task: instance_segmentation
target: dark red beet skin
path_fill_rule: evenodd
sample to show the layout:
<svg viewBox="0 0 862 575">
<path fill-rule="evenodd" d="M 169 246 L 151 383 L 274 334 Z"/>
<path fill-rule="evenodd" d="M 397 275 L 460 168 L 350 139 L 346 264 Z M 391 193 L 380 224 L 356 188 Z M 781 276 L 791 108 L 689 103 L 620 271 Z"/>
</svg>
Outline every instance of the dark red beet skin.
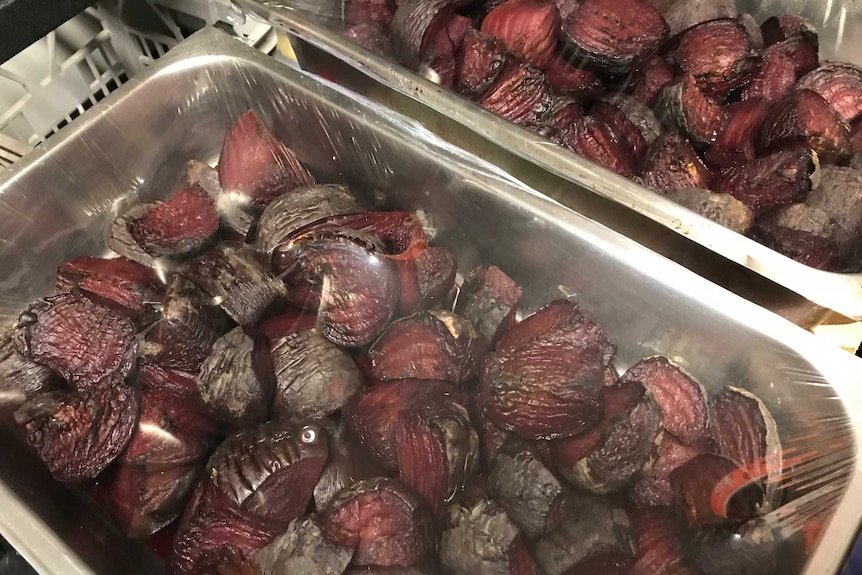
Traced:
<svg viewBox="0 0 862 575">
<path fill-rule="evenodd" d="M 769 106 L 767 101 L 758 97 L 752 97 L 740 102 L 735 103 L 724 107 L 727 120 L 725 127 L 718 135 L 714 144 L 706 151 L 705 158 L 707 164 L 713 169 L 730 168 L 736 165 L 749 163 L 756 158 L 755 142 L 762 123 L 766 116 Z"/>
<path fill-rule="evenodd" d="M 15 412 L 15 421 L 23 430 L 28 444 L 35 449 L 56 479 L 63 481 L 80 481 L 94 478 L 122 453 L 132 436 L 138 419 L 140 405 L 138 391 L 124 383 L 122 376 L 115 375 L 80 393 L 61 390 L 36 395 Z"/>
<path fill-rule="evenodd" d="M 219 226 L 219 217 L 213 198 L 198 185 L 176 193 L 164 202 L 159 202 L 142 216 L 131 219 L 128 223 L 129 232 L 142 249 L 152 256 L 179 257 L 189 256 L 202 250 L 215 239 Z"/>
<path fill-rule="evenodd" d="M 470 29 L 466 32 L 461 45 L 456 55 L 456 71 L 457 79 L 456 88 L 459 93 L 470 98 L 479 98 L 495 82 L 504 68 L 507 61 L 507 55 L 505 47 L 501 41 L 489 35 L 474 29 Z"/>
<path fill-rule="evenodd" d="M 48 367 L 34 362 L 26 358 L 17 352 L 12 342 L 12 328 L 0 331 L 0 413 L 0 418 L 8 411 L 16 409 L 28 399 L 42 392 L 51 391 L 60 387 L 63 383 L 62 378 Z"/>
<path fill-rule="evenodd" d="M 34 302 L 20 315 L 14 329 L 13 338 L 17 351 L 27 358 L 50 367 L 79 388 L 87 389 L 113 374 L 119 374 L 122 379 L 132 366 L 135 327 L 126 316 L 115 310 L 98 305 L 84 296 L 73 293 L 64 293 Z"/>
<path fill-rule="evenodd" d="M 713 189 L 718 192 L 728 193 L 744 203 L 757 214 L 769 208 L 804 200 L 812 189 L 811 176 L 815 170 L 815 164 L 811 151 L 805 147 L 794 147 L 761 157 L 747 164 L 723 169 L 714 180 Z"/>
<path fill-rule="evenodd" d="M 677 132 L 666 132 L 657 138 L 650 147 L 645 161 L 642 175 L 646 186 L 657 191 L 669 191 L 679 188 L 710 188 L 711 175 L 708 169 L 685 138 Z"/>
<path fill-rule="evenodd" d="M 602 166 L 623 176 L 631 177 L 636 174 L 635 159 L 632 150 L 625 145 L 609 125 L 603 120 L 594 116 L 586 116 L 573 122 L 569 127 L 559 134 L 558 138 L 562 144 L 590 160 Z"/>
<path fill-rule="evenodd" d="M 218 170 L 221 186 L 226 192 L 238 194 L 246 198 L 248 202 L 256 206 L 265 206 L 280 194 L 302 186 L 314 184 L 313 178 L 300 163 L 295 154 L 283 144 L 253 110 L 249 110 L 239 118 L 227 133 L 219 159 Z"/>
<path fill-rule="evenodd" d="M 447 298 L 455 286 L 455 280 L 457 272 L 457 261 L 451 251 L 443 247 L 429 247 L 419 253 L 415 261 L 416 269 L 416 281 L 419 297 L 418 306 L 422 309 L 431 309 L 439 307 L 445 307 L 447 303 Z"/>
<path fill-rule="evenodd" d="M 662 88 L 674 79 L 674 73 L 669 64 L 662 57 L 655 55 L 650 58 L 644 63 L 640 65 L 637 74 L 638 81 L 637 81 L 633 95 L 649 106 L 654 105 Z"/>
<path fill-rule="evenodd" d="M 433 518 L 430 508 L 420 495 L 399 481 L 387 478 L 376 478 L 356 483 L 342 490 L 322 513 L 320 519 L 321 528 L 328 538 L 343 545 L 354 547 L 353 565 L 368 565 L 408 567 L 420 561 L 434 547 Z"/>
<path fill-rule="evenodd" d="M 315 520 L 310 516 L 292 522 L 286 531 L 276 538 L 256 555 L 255 561 L 257 575 L 278 575 L 284 573 L 305 573 L 311 571 L 320 575 L 341 575 L 348 567 L 354 552 L 351 547 L 338 544 L 327 539 Z"/>
<path fill-rule="evenodd" d="M 676 51 L 676 61 L 681 69 L 694 77 L 707 94 L 721 93 L 729 89 L 742 85 L 756 68 L 760 56 L 754 52 L 749 34 L 739 22 L 731 20 L 718 20 L 699 25 L 685 33 L 681 38 Z"/>
<path fill-rule="evenodd" d="M 391 31 L 393 43 L 398 58 L 406 64 L 414 68 L 419 65 L 423 49 L 439 30 L 445 27 L 454 7 L 452 0 L 405 0 L 399 2 L 391 23 Z"/>
<path fill-rule="evenodd" d="M 542 72 L 530 64 L 523 62 L 510 63 L 498 79 L 477 102 L 482 107 L 515 123 L 526 126 L 540 125 L 550 109 L 551 103 L 551 96 L 548 84 Z"/>
<path fill-rule="evenodd" d="M 685 446 L 669 433 L 664 433 L 658 449 L 658 455 L 652 466 L 642 472 L 629 492 L 629 499 L 636 507 L 647 507 L 661 505 L 671 505 L 673 501 L 673 490 L 670 480 L 670 473 L 702 452 L 699 448 Z"/>
</svg>

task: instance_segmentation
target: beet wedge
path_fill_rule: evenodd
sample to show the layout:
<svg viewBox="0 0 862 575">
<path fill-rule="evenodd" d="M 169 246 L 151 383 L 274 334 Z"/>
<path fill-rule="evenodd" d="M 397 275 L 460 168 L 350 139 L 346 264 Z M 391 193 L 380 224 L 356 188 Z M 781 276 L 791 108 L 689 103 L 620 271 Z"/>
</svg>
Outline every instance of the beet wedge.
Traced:
<svg viewBox="0 0 862 575">
<path fill-rule="evenodd" d="M 628 498 L 636 507 L 667 506 L 672 505 L 674 494 L 670 479 L 671 472 L 703 452 L 699 447 L 687 447 L 669 433 L 664 433 L 658 448 L 657 457 L 653 465 L 643 471 L 629 491 Z"/>
<path fill-rule="evenodd" d="M 561 23 L 556 5 L 552 2 L 544 0 L 510 0 L 491 10 L 482 22 L 481 31 L 501 40 L 511 54 L 530 63 L 541 69 L 548 67 L 556 55 L 557 34 Z"/>
<path fill-rule="evenodd" d="M 646 157 L 642 174 L 645 185 L 650 188 L 659 192 L 682 188 L 695 188 L 710 189 L 712 175 L 708 169 L 686 139 L 677 132 L 665 132 L 654 141 L 649 150 Z"/>
<path fill-rule="evenodd" d="M 504 69 L 508 58 L 505 46 L 499 39 L 474 29 L 470 29 L 465 34 L 460 47 L 456 55 L 456 90 L 461 94 L 472 99 L 480 97 L 492 86 Z"/>
<path fill-rule="evenodd" d="M 717 136 L 714 143 L 707 150 L 704 157 L 708 166 L 714 169 L 731 168 L 737 165 L 749 163 L 755 159 L 757 154 L 755 146 L 757 135 L 769 109 L 769 105 L 766 100 L 758 97 L 752 97 L 742 101 L 723 107 L 727 120 L 724 127 Z"/>
<path fill-rule="evenodd" d="M 515 61 L 509 63 L 498 79 L 477 101 L 480 106 L 506 119 L 523 126 L 533 126 L 540 125 L 550 110 L 552 99 L 549 86 L 545 77 L 539 69 L 528 63 Z"/>
<path fill-rule="evenodd" d="M 799 89 L 806 89 L 814 91 L 829 103 L 842 121 L 849 123 L 862 116 L 862 68 L 852 64 L 836 63 L 827 63 L 810 72 L 800 79 L 797 85 Z"/>
<path fill-rule="evenodd" d="M 495 266 L 474 268 L 466 277 L 461 288 L 455 310 L 460 315 L 472 323 L 474 329 L 486 349 L 491 349 L 498 339 L 514 325 L 518 302 L 522 293 L 522 288 L 499 268 Z"/>
<path fill-rule="evenodd" d="M 703 23 L 683 34 L 676 49 L 675 58 L 678 65 L 684 72 L 694 77 L 697 82 L 707 95 L 722 94 L 747 82 L 756 69 L 760 61 L 760 56 L 754 47 L 752 39 L 745 27 L 739 21 L 726 19 Z"/>
<path fill-rule="evenodd" d="M 675 36 L 696 26 L 707 22 L 734 18 L 737 14 L 737 9 L 734 0 L 671 0 L 663 12 L 664 17 L 669 28 L 670 37 Z"/>
<path fill-rule="evenodd" d="M 455 288 L 455 280 L 457 273 L 457 261 L 451 251 L 444 247 L 428 247 L 419 254 L 415 260 L 416 270 L 416 282 L 418 290 L 418 306 L 422 309 L 446 308 L 451 309 L 452 303 L 448 298 Z"/>
<path fill-rule="evenodd" d="M 115 374 L 123 378 L 131 368 L 134 356 L 133 344 L 136 330 L 131 320 L 116 310 L 98 305 L 82 295 L 74 293 L 62 293 L 36 302 L 27 307 L 19 317 L 13 332 L 13 340 L 17 351 L 24 357 L 53 369 L 79 389 L 86 389 Z"/>
<path fill-rule="evenodd" d="M 686 134 L 691 142 L 702 147 L 714 143 L 725 128 L 726 118 L 724 111 L 715 101 L 703 94 L 692 77 L 688 76 L 679 82 L 666 85 L 662 90 L 656 104 L 656 115 L 663 124 L 671 129 L 678 130 Z"/>
<path fill-rule="evenodd" d="M 219 180 L 223 189 L 227 193 L 236 195 L 253 206 L 263 207 L 281 194 L 300 187 L 314 184 L 314 179 L 301 164 L 295 154 L 280 141 L 271 130 L 253 110 L 249 110 L 237 119 L 226 135 L 219 159 L 218 168 Z"/>
<path fill-rule="evenodd" d="M 29 360 L 17 351 L 12 340 L 12 329 L 11 328 L 0 331 L 0 415 L 13 411 L 30 398 L 43 392 L 53 391 L 62 385 L 63 381 L 59 375 L 48 367 Z"/>
</svg>

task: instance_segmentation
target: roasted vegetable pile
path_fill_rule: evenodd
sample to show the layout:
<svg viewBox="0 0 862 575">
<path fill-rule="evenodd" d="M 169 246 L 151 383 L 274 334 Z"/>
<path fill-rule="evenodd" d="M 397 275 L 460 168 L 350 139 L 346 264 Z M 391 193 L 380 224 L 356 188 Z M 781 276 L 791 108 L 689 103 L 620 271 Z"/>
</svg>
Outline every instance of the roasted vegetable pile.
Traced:
<svg viewBox="0 0 862 575">
<path fill-rule="evenodd" d="M 228 131 L 217 169 L 192 160 L 164 201 L 137 204 L 115 220 L 110 236 L 117 258 L 81 257 L 58 268 L 56 294 L 32 303 L 5 336 L 0 365 L 4 395 L 19 404 L 13 415 L 24 437 L 58 480 L 80 483 L 111 511 L 129 537 L 148 538 L 172 524 L 175 533 L 168 562 L 173 574 L 575 574 L 773 573 L 778 541 L 761 517 L 782 501 L 776 486 L 782 465 L 776 425 L 762 401 L 745 390 L 729 387 L 710 398 L 700 383 L 664 357 L 647 357 L 620 375 L 614 365 L 616 347 L 597 323 L 572 300 L 553 300 L 528 316 L 519 308 L 523 289 L 498 266 L 484 265 L 459 278 L 455 255 L 430 241 L 416 212 L 367 212 L 349 188 L 319 184 L 255 112 L 248 112 Z"/>
<path fill-rule="evenodd" d="M 733 0 L 345 0 L 346 36 L 373 51 L 399 61 L 494 112 L 739 233 L 746 234 L 785 255 L 816 268 L 837 271 L 862 271 L 862 69 L 850 64 L 820 61 L 817 31 L 796 15 L 777 15 L 758 25 L 750 14 L 739 13 Z"/>
</svg>

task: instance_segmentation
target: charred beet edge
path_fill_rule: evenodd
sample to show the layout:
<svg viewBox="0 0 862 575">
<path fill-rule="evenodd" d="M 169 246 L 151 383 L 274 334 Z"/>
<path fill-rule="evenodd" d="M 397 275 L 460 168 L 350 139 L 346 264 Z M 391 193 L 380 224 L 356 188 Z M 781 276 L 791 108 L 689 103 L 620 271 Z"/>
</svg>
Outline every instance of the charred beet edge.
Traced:
<svg viewBox="0 0 862 575">
<path fill-rule="evenodd" d="M 374 375 L 381 380 L 420 379 L 442 380 L 457 384 L 461 384 L 475 377 L 478 372 L 480 351 L 475 332 L 467 320 L 453 313 L 444 311 L 427 311 L 418 313 L 392 323 L 369 350 Z"/>
<path fill-rule="evenodd" d="M 660 135 L 662 128 L 658 119 L 650 107 L 646 105 L 640 100 L 632 96 L 625 94 L 615 94 L 602 97 L 599 104 L 612 106 L 620 110 L 625 116 L 627 120 L 637 127 L 644 139 L 647 145 L 651 144 Z"/>
<path fill-rule="evenodd" d="M 712 168 L 717 169 L 728 168 L 753 161 L 756 157 L 755 140 L 769 108 L 768 104 L 764 99 L 752 97 L 744 101 L 728 105 L 724 109 L 727 119 L 725 127 L 718 135 L 713 145 L 706 151 L 705 158 L 708 165 Z"/>
<path fill-rule="evenodd" d="M 541 536 L 554 526 L 548 525 L 548 518 L 555 500 L 564 492 L 564 487 L 552 472 L 543 464 L 535 450 L 518 440 L 509 441 L 495 460 L 488 477 L 489 492 L 506 508 L 508 514 L 524 536 L 530 539 Z"/>
<path fill-rule="evenodd" d="M 407 410 L 425 407 L 432 408 L 440 403 L 463 402 L 462 393 L 454 386 L 448 383 L 430 380 L 404 380 L 394 382 L 378 383 L 347 403 L 342 412 L 348 426 L 355 437 L 379 464 L 390 470 L 397 469 L 395 427 L 402 412 Z"/>
<path fill-rule="evenodd" d="M 291 191 L 278 197 L 263 210 L 258 223 L 255 244 L 261 251 L 270 254 L 291 234 L 302 227 L 328 217 L 365 211 L 352 193 L 345 187 L 336 185 L 317 185 Z"/>
<path fill-rule="evenodd" d="M 726 120 L 725 113 L 717 103 L 703 94 L 691 76 L 687 76 L 681 81 L 674 84 L 668 84 L 661 90 L 656 107 L 656 115 L 663 124 L 671 129 L 678 129 L 688 135 L 692 142 L 700 146 L 706 146 L 716 141 L 719 134 L 723 132 Z"/>
<path fill-rule="evenodd" d="M 454 0 L 405 0 L 399 2 L 391 23 L 391 30 L 393 43 L 397 56 L 408 66 L 415 68 L 420 64 L 422 51 L 437 31 L 446 26 L 448 18 L 454 8 Z"/>
<path fill-rule="evenodd" d="M 352 564 L 361 566 L 368 565 L 408 567 L 422 560 L 434 546 L 433 516 L 428 505 L 420 495 L 399 481 L 387 478 L 376 478 L 356 483 L 342 490 L 321 514 L 320 525 L 327 538 L 337 543 L 354 548 Z"/>
<path fill-rule="evenodd" d="M 112 224 L 108 247 L 118 254 L 130 260 L 146 266 L 155 267 L 167 267 L 165 263 L 160 260 L 157 265 L 156 259 L 141 248 L 131 234 L 129 230 L 129 223 L 135 219 L 142 217 L 158 205 L 154 203 L 140 203 L 133 206 L 115 218 Z"/>
<path fill-rule="evenodd" d="M 219 219 L 214 200 L 198 185 L 176 193 L 164 202 L 159 202 L 142 216 L 131 218 L 127 223 L 130 234 L 142 249 L 154 257 L 163 257 L 180 258 L 190 256 L 201 251 L 215 241 L 219 226 Z"/>
<path fill-rule="evenodd" d="M 733 461 L 714 454 L 700 454 L 670 473 L 670 479 L 674 492 L 674 500 L 692 527 L 698 527 L 714 525 L 724 525 L 743 522 L 753 517 L 763 500 L 763 493 L 756 481 Z"/>
<path fill-rule="evenodd" d="M 625 567 L 633 560 L 636 549 L 631 532 L 631 524 L 625 511 L 604 498 L 590 495 L 567 495 L 557 503 L 552 530 L 534 543 L 533 547 L 537 563 L 547 575 L 565 575 L 569 573 L 612 573 L 611 569 Z M 600 563 L 603 569 L 596 570 L 594 561 Z"/>
<path fill-rule="evenodd" d="M 28 399 L 43 392 L 53 391 L 63 383 L 62 378 L 48 367 L 34 362 L 24 357 L 15 349 L 12 339 L 12 328 L 0 331 L 0 417 L 9 411 L 16 409 Z"/>
<path fill-rule="evenodd" d="M 469 98 L 477 98 L 484 94 L 497 79 L 504 68 L 507 61 L 507 55 L 504 44 L 497 39 L 474 29 L 470 29 L 466 32 L 461 45 L 456 55 L 456 88 L 459 93 Z"/>
<path fill-rule="evenodd" d="M 742 202 L 727 193 L 719 193 L 697 188 L 679 188 L 663 193 L 664 196 L 704 217 L 713 221 L 738 233 L 743 234 L 750 230 L 754 222 L 754 212 Z"/>
<path fill-rule="evenodd" d="M 845 122 L 852 122 L 862 114 L 862 69 L 851 64 L 835 63 L 826 63 L 819 68 L 807 74 L 801 78 L 797 86 L 800 89 L 808 89 L 814 91 L 830 104 L 841 120 Z"/>
<path fill-rule="evenodd" d="M 664 433 L 658 449 L 657 459 L 652 466 L 642 472 L 629 492 L 629 499 L 638 507 L 646 507 L 664 505 L 673 505 L 673 490 L 670 480 L 670 473 L 675 469 L 700 454 L 702 450 L 698 447 L 687 447 L 669 433 Z"/>
<path fill-rule="evenodd" d="M 469 19 L 459 15 L 453 15 L 448 17 L 444 25 L 438 28 L 423 46 L 421 53 L 422 66 L 420 70 L 424 75 L 436 83 L 450 89 L 454 88 L 457 74 L 456 54 L 459 49 L 465 33 L 470 27 Z"/>
<path fill-rule="evenodd" d="M 828 163 L 833 163 L 850 156 L 850 128 L 824 98 L 812 90 L 802 89 L 787 95 L 770 109 L 763 123 L 759 134 L 758 145 L 761 150 L 767 151 L 796 144 L 803 144 L 815 151 L 821 160 Z"/>
<path fill-rule="evenodd" d="M 284 284 L 270 274 L 259 253 L 247 246 L 223 242 L 187 263 L 181 273 L 209 294 L 217 304 L 235 321 L 243 327 L 255 325 L 269 305 L 284 295 Z"/>
<path fill-rule="evenodd" d="M 512 279 L 496 266 L 477 267 L 469 273 L 462 286 L 456 306 L 456 312 L 471 322 L 478 336 L 489 350 L 514 324 L 518 301 L 523 291 Z"/>
<path fill-rule="evenodd" d="M 342 575 L 350 564 L 354 551 L 350 546 L 341 545 L 327 539 L 314 519 L 310 517 L 293 520 L 284 533 L 277 537 L 255 556 L 256 572 L 260 575 L 278 575 L 284 573 L 316 573 L 320 575 Z"/>
<path fill-rule="evenodd" d="M 134 357 L 133 344 L 136 330 L 131 321 L 119 312 L 94 303 L 84 296 L 73 293 L 64 293 L 40 300 L 28 306 L 20 316 L 14 328 L 13 339 L 16 349 L 22 356 L 55 370 L 79 389 L 88 389 L 114 374 L 124 377 L 131 368 Z"/>
<path fill-rule="evenodd" d="M 663 416 L 663 427 L 686 445 L 700 444 L 706 438 L 709 422 L 709 407 L 706 391 L 700 383 L 662 356 L 658 356 L 645 359 L 629 369 L 621 378 L 621 382 L 638 382 L 645 386 L 652 393 L 662 410 Z"/>
<path fill-rule="evenodd" d="M 385 475 L 381 468 L 371 461 L 355 438 L 349 432 L 347 426 L 343 421 L 337 424 L 323 420 L 328 435 L 329 457 L 315 488 L 313 494 L 315 507 L 319 510 L 325 508 L 336 494 L 344 488 L 357 481 Z"/>
<path fill-rule="evenodd" d="M 568 46 L 575 56 L 586 60 L 600 72 L 610 75 L 620 75 L 628 73 L 636 61 L 648 57 L 655 52 L 668 35 L 668 27 L 661 15 L 649 3 L 638 0 L 623 2 L 619 0 L 586 0 L 566 22 L 563 27 Z"/>
<path fill-rule="evenodd" d="M 524 547 L 518 529 L 501 506 L 494 501 L 483 496 L 474 503 L 454 504 L 448 508 L 440 548 L 441 564 L 455 575 L 470 575 L 478 573 L 495 572 L 519 575 L 512 552 L 513 548 Z M 533 561 L 527 552 L 528 561 Z"/>
<path fill-rule="evenodd" d="M 143 323 L 153 314 L 152 304 L 161 300 L 162 289 L 154 272 L 149 268 L 121 256 L 110 259 L 90 257 L 81 257 L 64 264 L 57 270 L 56 292 L 61 293 L 79 289 L 90 297 L 110 305 L 115 305 L 133 320 Z"/>
<path fill-rule="evenodd" d="M 277 419 L 321 418 L 330 415 L 339 409 L 353 396 L 360 392 L 364 386 L 361 375 L 349 354 L 326 339 L 315 329 L 307 329 L 270 339 L 270 349 L 276 380 L 275 398 L 273 404 L 273 416 Z"/>
<path fill-rule="evenodd" d="M 80 393 L 62 390 L 48 392 L 35 395 L 15 412 L 15 421 L 23 430 L 28 444 L 36 450 L 55 478 L 61 481 L 81 481 L 95 478 L 115 459 L 122 453 L 132 436 L 139 416 L 139 395 L 137 390 L 125 384 L 122 375 L 114 374 Z"/>
<path fill-rule="evenodd" d="M 545 77 L 539 70 L 530 64 L 523 62 L 511 63 L 501 74 L 499 78 L 484 94 L 477 102 L 482 107 L 515 123 L 526 126 L 540 125 L 549 111 L 551 103 L 551 94 Z"/>
<path fill-rule="evenodd" d="M 729 193 L 747 205 L 757 214 L 769 208 L 794 202 L 804 200 L 810 192 L 812 187 L 811 177 L 815 172 L 816 165 L 812 151 L 803 146 L 778 152 L 762 157 L 744 165 L 725 169 L 715 178 L 713 189 L 718 192 Z"/>
<path fill-rule="evenodd" d="M 554 3 L 548 0 L 509 0 L 490 11 L 482 22 L 481 31 L 492 36 L 499 38 L 513 55 L 529 62 L 541 69 L 547 68 L 555 57 L 557 37 L 561 22 L 559 14 Z"/>
<path fill-rule="evenodd" d="M 670 38 L 706 22 L 727 19 L 732 19 L 738 14 L 734 0 L 671 0 L 663 14 L 669 28 Z"/>
<path fill-rule="evenodd" d="M 657 138 L 648 151 L 643 170 L 643 178 L 646 186 L 660 192 L 681 188 L 710 188 L 711 174 L 685 138 L 677 132 L 666 132 Z"/>
<path fill-rule="evenodd" d="M 559 134 L 558 138 L 562 144 L 594 162 L 625 177 L 633 177 L 636 173 L 635 160 L 631 147 L 621 142 L 611 126 L 601 118 L 591 115 L 574 121 L 569 127 Z"/>
<path fill-rule="evenodd" d="M 560 300 L 546 306 L 513 328 L 503 337 L 486 363 L 481 379 L 481 391 L 489 416 L 497 425 L 528 439 L 545 439 L 567 437 L 580 433 L 597 424 L 601 417 L 603 372 L 616 351 L 599 328 L 570 301 Z"/>
<path fill-rule="evenodd" d="M 253 110 L 249 110 L 240 117 L 227 133 L 221 153 L 218 166 L 219 179 L 224 192 L 237 195 L 254 206 L 265 206 L 278 196 L 295 188 L 312 185 L 314 180 L 301 164 L 294 153 L 283 144 Z"/>
<path fill-rule="evenodd" d="M 197 379 L 197 388 L 199 397 L 210 413 L 216 420 L 233 429 L 240 429 L 261 423 L 267 420 L 273 395 L 272 387 L 256 373 L 253 364 L 253 340 L 238 326 L 215 342 L 208 357 L 203 363 Z"/>
<path fill-rule="evenodd" d="M 152 363 L 193 373 L 198 373 L 201 364 L 208 355 L 215 341 L 227 331 L 229 326 L 229 319 L 221 309 L 210 303 L 210 299 L 206 296 L 193 284 L 179 275 L 173 275 L 168 282 L 162 306 L 162 317 L 147 333 L 140 353 L 141 357 Z"/>
</svg>

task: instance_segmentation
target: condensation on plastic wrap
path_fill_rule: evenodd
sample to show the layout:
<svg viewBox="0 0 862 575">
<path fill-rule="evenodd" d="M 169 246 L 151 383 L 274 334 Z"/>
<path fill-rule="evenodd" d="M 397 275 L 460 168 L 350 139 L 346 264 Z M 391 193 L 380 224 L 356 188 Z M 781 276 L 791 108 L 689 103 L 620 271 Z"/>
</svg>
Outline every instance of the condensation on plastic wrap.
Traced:
<svg viewBox="0 0 862 575">
<path fill-rule="evenodd" d="M 780 504 L 759 518 L 769 534 L 782 543 L 773 558 L 786 564 L 781 573 L 822 573 L 837 570 L 858 526 L 862 468 L 857 458 L 862 432 L 862 364 L 850 355 L 833 349 L 782 319 L 735 296 L 616 233 L 545 198 L 485 162 L 442 141 L 415 122 L 327 82 L 281 65 L 213 29 L 194 36 L 22 161 L 0 184 L 0 316 L 9 323 L 33 300 L 53 292 L 57 266 L 78 256 L 110 254 L 105 241 L 115 216 L 136 203 L 168 197 L 188 160 L 216 164 L 228 129 L 251 108 L 268 124 L 318 182 L 347 185 L 369 209 L 419 212 L 432 243 L 452 250 L 462 274 L 478 265 L 497 265 L 524 288 L 519 311 L 523 317 L 555 298 L 571 297 L 599 323 L 618 349 L 614 365 L 621 373 L 647 356 L 665 355 L 701 383 L 712 396 L 728 385 L 748 389 L 762 400 L 775 419 L 782 448 L 770 454 L 770 490 L 781 494 Z M 37 569 L 59 573 L 154 573 L 159 569 L 132 551 L 142 549 L 119 537 L 104 516 L 52 479 L 31 452 L 21 446 L 12 429 L 0 428 L 0 531 Z M 737 555 L 736 536 L 724 531 L 718 543 Z"/>
<path fill-rule="evenodd" d="M 779 217 L 765 208 L 759 218 L 754 200 L 734 201 L 725 193 L 733 187 L 717 183 L 721 161 L 708 162 L 711 174 L 691 161 L 687 169 L 694 174 L 684 180 L 677 178 L 671 190 L 663 178 L 653 179 L 641 166 L 643 141 L 629 149 L 604 140 L 630 138 L 621 129 L 616 111 L 584 106 L 588 119 L 574 122 L 579 128 L 560 131 L 565 146 L 557 145 L 553 127 L 532 125 L 537 114 L 516 112 L 518 107 L 535 103 L 522 96 L 529 88 L 499 85 L 470 100 L 436 84 L 451 77 L 458 65 L 452 55 L 468 22 L 454 19 L 452 10 L 472 18 L 472 25 L 480 28 L 481 2 L 376 2 L 368 0 L 332 0 L 312 6 L 308 2 L 237 0 L 238 5 L 284 29 L 295 41 L 300 66 L 368 95 L 420 120 L 441 136 L 516 173 L 537 189 L 688 266 L 701 268 L 711 279 L 807 328 L 824 320 L 824 309 L 834 310 L 854 319 L 862 319 L 862 266 L 854 246 L 840 230 L 842 226 L 858 236 L 858 227 L 840 214 L 845 209 L 813 202 L 814 211 L 801 206 Z M 677 11 L 676 27 L 698 22 L 697 17 L 725 18 L 723 31 L 733 36 L 748 25 L 749 34 L 768 17 L 784 14 L 804 16 L 818 33 L 820 61 L 834 60 L 862 65 L 862 8 L 858 0 L 838 1 L 772 0 L 761 2 L 714 0 L 678 0 L 690 9 Z M 554 54 L 581 65 L 584 47 L 574 53 L 564 33 L 550 23 L 546 8 L 555 4 L 563 11 L 573 11 L 578 1 L 524 2 L 511 20 L 530 23 L 511 27 L 502 14 L 491 27 L 517 51 L 522 44 L 541 56 L 547 46 L 538 39 L 559 36 Z M 620 215 L 607 208 L 608 199 L 698 243 L 711 261 L 698 261 L 687 242 L 666 240 L 644 230 L 643 219 Z M 424 27 L 397 16 L 389 28 L 374 23 L 382 6 L 402 6 L 419 14 L 444 13 L 428 27 L 420 45 L 415 37 Z M 570 96 L 572 87 L 582 81 L 579 99 L 588 93 L 588 81 L 564 75 L 558 63 L 544 70 L 557 95 Z M 758 29 L 745 60 L 734 68 L 736 84 L 756 75 L 763 50 L 757 43 Z M 634 75 L 603 76 L 606 93 L 635 92 Z M 671 64 L 665 71 L 677 82 L 685 77 L 672 61 L 677 39 L 670 39 L 660 49 Z M 785 56 L 770 56 L 770 82 L 786 73 Z M 774 286 L 763 277 L 801 296 L 792 301 L 768 297 Z M 649 0 L 666 15 L 673 1 Z M 403 33 L 381 42 L 379 36 L 396 27 Z M 482 108 L 514 117 L 523 128 Z M 851 191 L 841 205 L 852 205 L 859 200 Z M 702 38 L 707 48 L 716 42 L 707 30 Z M 731 102 L 744 92 L 738 85 L 730 91 Z M 685 68 L 700 75 L 700 60 Z M 535 167 L 556 176 L 543 181 Z M 681 104 L 664 117 L 681 117 Z M 716 127 L 691 124 L 687 132 Z M 720 86 L 718 96 L 707 90 L 707 95 L 723 98 L 728 90 Z M 750 14 L 751 19 L 733 21 L 736 14 Z M 729 261 L 742 267 L 742 273 L 730 270 Z M 800 191 L 791 201 L 802 202 L 805 194 Z M 367 23 L 361 11 L 373 9 Z M 552 26 L 540 33 L 530 26 Z M 701 141 L 700 156 L 706 156 L 706 145 Z M 588 5 L 601 11 L 601 0 Z M 421 50 L 422 63 L 411 53 Z M 667 164 L 654 163 L 667 172 Z M 671 107 L 679 103 L 669 96 Z M 648 25 L 641 20 L 634 27 Z M 547 98 L 538 104 L 547 107 Z"/>
</svg>

